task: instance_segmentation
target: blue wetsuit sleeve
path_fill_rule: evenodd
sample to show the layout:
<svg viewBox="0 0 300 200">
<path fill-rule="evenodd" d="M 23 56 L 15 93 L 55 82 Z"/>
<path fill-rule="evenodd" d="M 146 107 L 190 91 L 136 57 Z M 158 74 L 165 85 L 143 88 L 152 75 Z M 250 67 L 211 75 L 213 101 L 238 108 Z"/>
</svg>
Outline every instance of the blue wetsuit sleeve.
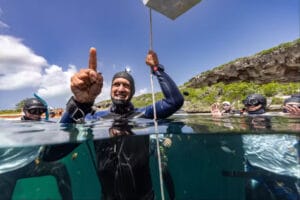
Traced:
<svg viewBox="0 0 300 200">
<path fill-rule="evenodd" d="M 108 114 L 110 112 L 107 110 L 103 111 L 99 111 L 93 114 L 89 113 L 85 115 L 85 121 L 98 120 L 102 117 Z M 68 112 L 65 112 L 61 118 L 60 123 L 76 123 L 76 122 L 71 116 Z"/>
<path fill-rule="evenodd" d="M 60 123 L 75 123 L 75 119 L 74 121 L 68 112 L 64 112 L 60 120 Z"/>
<path fill-rule="evenodd" d="M 66 109 L 60 121 L 62 123 L 83 123 L 84 121 L 85 116 L 93 111 L 92 108 L 94 102 L 85 103 L 81 103 L 76 101 L 73 96 L 69 99 L 69 100 L 66 105 Z"/>
<path fill-rule="evenodd" d="M 154 72 L 154 74 L 158 79 L 164 97 L 162 100 L 158 101 L 155 103 L 157 119 L 161 119 L 169 117 L 171 115 L 181 108 L 182 104 L 183 106 L 184 99 L 178 88 L 174 82 L 169 76 L 168 74 L 163 71 L 159 70 Z M 149 105 L 149 106 L 139 109 L 139 113 L 140 112 L 144 113 L 144 117 L 147 118 L 154 118 L 154 114 L 153 105 Z"/>
</svg>

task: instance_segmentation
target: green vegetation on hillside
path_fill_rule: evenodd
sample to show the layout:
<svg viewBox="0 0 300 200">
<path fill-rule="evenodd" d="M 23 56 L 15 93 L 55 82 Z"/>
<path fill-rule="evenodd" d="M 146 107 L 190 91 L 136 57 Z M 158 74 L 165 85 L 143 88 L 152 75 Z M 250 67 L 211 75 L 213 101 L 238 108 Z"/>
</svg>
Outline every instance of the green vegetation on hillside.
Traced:
<svg viewBox="0 0 300 200">
<path fill-rule="evenodd" d="M 189 94 L 184 96 L 186 103 L 184 109 L 187 110 L 194 110 L 199 112 L 204 111 L 208 111 L 212 103 L 216 102 L 229 101 L 234 103 L 235 107 L 242 107 L 241 101 L 246 98 L 246 96 L 253 93 L 257 93 L 261 94 L 265 96 L 272 101 L 272 104 L 282 104 L 284 100 L 279 96 L 285 96 L 300 92 L 300 83 L 283 83 L 273 82 L 266 84 L 259 85 L 252 82 L 237 82 L 229 84 L 219 83 L 214 85 L 201 88 L 194 88 L 182 86 L 180 89 L 182 93 L 187 93 Z M 146 94 L 133 98 L 133 102 L 136 107 L 139 107 L 152 104 L 152 94 Z M 162 98 L 162 93 L 156 93 L 155 99 L 158 100 Z"/>
<path fill-rule="evenodd" d="M 270 53 L 277 50 L 281 48 L 287 48 L 299 43 L 300 43 L 300 38 L 295 40 L 294 41 L 280 44 L 278 46 L 265 50 L 262 51 L 256 54 L 257 55 L 262 55 Z"/>
<path fill-rule="evenodd" d="M 263 95 L 267 97 L 273 104 L 277 104 L 281 105 L 285 99 L 279 97 L 281 96 L 286 96 L 297 93 L 300 93 L 300 83 L 285 83 L 273 82 L 266 84 L 259 85 L 252 82 L 236 82 L 231 84 L 218 83 L 214 85 L 201 88 L 194 88 L 183 86 L 179 88 L 182 93 L 187 93 L 189 94 L 184 96 L 185 100 L 184 110 L 190 111 L 201 112 L 207 112 L 209 109 L 211 104 L 215 102 L 229 101 L 233 103 L 236 108 L 242 108 L 242 100 L 248 95 L 254 93 L 258 93 Z M 152 104 L 152 94 L 148 93 L 148 94 L 141 95 L 136 97 L 133 97 L 132 101 L 135 107 L 141 107 Z M 18 108 L 15 110 L 4 110 L 0 111 L 0 114 L 15 113 L 19 113 L 22 109 Z M 155 101 L 159 100 L 163 98 L 162 92 L 155 93 Z M 110 99 L 100 103 L 104 104 L 109 105 Z M 17 107 L 21 107 L 19 103 Z"/>
<path fill-rule="evenodd" d="M 21 112 L 26 100 L 29 98 L 26 98 L 22 100 L 15 105 L 15 109 L 0 110 L 0 114 L 14 114 L 19 113 Z"/>
<path fill-rule="evenodd" d="M 142 95 L 141 95 L 137 97 L 135 97 L 132 99 L 132 103 L 133 103 L 135 107 L 143 107 L 143 106 L 152 104 L 152 94 L 150 93 Z M 155 94 L 155 101 L 156 101 L 163 98 L 163 94 L 160 92 L 159 92 Z"/>
<path fill-rule="evenodd" d="M 13 110 L 15 109 L 10 109 L 6 110 L 0 110 L 0 114 L 19 114 L 21 111 L 21 109 L 17 110 L 19 109 Z"/>
<path fill-rule="evenodd" d="M 196 89 L 192 88 L 184 88 L 181 90 L 189 92 L 189 96 L 185 96 L 185 100 L 194 103 L 200 102 L 206 106 L 210 105 L 216 101 L 221 102 L 226 100 L 231 102 L 235 102 L 242 101 L 248 95 L 254 93 L 258 93 L 268 97 L 276 99 L 276 96 L 281 96 L 290 95 L 299 92 L 300 88 L 300 83 L 283 83 L 273 82 L 265 84 L 260 85 L 252 82 L 236 82 L 234 83 L 226 84 L 222 83 L 218 83 L 214 85 Z M 277 103 L 281 103 L 284 101 L 279 102 L 277 97 Z"/>
</svg>

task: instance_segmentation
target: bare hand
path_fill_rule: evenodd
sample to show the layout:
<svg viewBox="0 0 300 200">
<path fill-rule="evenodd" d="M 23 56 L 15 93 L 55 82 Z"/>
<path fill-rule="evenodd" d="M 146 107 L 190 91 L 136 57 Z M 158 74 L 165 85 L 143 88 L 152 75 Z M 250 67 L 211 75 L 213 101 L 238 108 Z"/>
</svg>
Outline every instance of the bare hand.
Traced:
<svg viewBox="0 0 300 200">
<path fill-rule="evenodd" d="M 150 50 L 147 55 L 146 60 L 146 64 L 152 67 L 156 66 L 160 63 L 159 62 L 157 55 L 154 51 Z"/>
<path fill-rule="evenodd" d="M 215 103 L 211 105 L 211 112 L 212 116 L 221 116 L 222 114 L 219 108 L 219 104 L 217 103 Z"/>
<path fill-rule="evenodd" d="M 73 92 L 75 100 L 81 103 L 92 103 L 101 92 L 103 84 L 103 78 L 101 74 L 102 73 L 97 73 L 97 59 L 96 50 L 95 48 L 91 48 L 89 54 L 89 65 L 87 69 L 82 69 L 71 77 L 71 91 Z"/>
<path fill-rule="evenodd" d="M 287 105 L 282 107 L 285 108 L 288 112 L 289 113 L 293 115 L 299 115 L 300 117 L 300 108 L 299 108 L 296 106 L 291 105 Z"/>
</svg>

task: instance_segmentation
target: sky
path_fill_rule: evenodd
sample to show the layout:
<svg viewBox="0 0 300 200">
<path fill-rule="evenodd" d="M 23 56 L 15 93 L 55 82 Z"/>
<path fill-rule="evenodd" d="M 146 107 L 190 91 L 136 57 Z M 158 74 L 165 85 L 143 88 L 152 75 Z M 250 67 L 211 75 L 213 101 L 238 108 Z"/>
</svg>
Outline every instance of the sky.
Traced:
<svg viewBox="0 0 300 200">
<path fill-rule="evenodd" d="M 35 92 L 48 102 L 49 106 L 56 108 L 64 108 L 67 101 L 72 95 L 70 88 L 70 77 L 82 68 L 87 67 L 90 46 L 97 49 L 98 70 L 104 76 L 104 84 L 102 92 L 95 101 L 110 99 L 110 85 L 113 74 L 129 67 L 136 83 L 136 96 L 145 93 L 151 92 L 150 69 L 145 63 L 145 58 L 150 46 L 149 8 L 144 5 L 142 0 L 54 0 L 50 1 L 34 0 L 0 0 L 0 110 L 7 109 L 14 109 L 17 103 L 26 98 L 31 98 Z M 261 51 L 299 38 L 299 15 L 300 9 L 299 0 L 203 0 L 173 21 L 159 12 L 152 10 L 152 39 L 153 49 L 158 55 L 160 63 L 164 65 L 166 71 L 174 80 L 178 86 L 182 85 L 198 74 L 241 57 L 250 56 Z M 155 91 L 160 90 L 155 79 Z"/>
</svg>

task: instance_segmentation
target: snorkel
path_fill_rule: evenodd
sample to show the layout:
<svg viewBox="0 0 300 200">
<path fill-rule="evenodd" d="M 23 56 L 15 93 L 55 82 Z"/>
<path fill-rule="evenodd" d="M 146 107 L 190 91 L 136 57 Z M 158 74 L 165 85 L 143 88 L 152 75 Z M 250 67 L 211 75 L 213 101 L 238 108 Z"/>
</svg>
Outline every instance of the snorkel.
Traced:
<svg viewBox="0 0 300 200">
<path fill-rule="evenodd" d="M 34 92 L 34 97 L 36 97 L 39 101 L 43 103 L 46 108 L 47 108 L 45 114 L 45 120 L 49 120 L 49 113 L 48 106 L 45 100 L 39 96 L 35 93 Z"/>
</svg>

